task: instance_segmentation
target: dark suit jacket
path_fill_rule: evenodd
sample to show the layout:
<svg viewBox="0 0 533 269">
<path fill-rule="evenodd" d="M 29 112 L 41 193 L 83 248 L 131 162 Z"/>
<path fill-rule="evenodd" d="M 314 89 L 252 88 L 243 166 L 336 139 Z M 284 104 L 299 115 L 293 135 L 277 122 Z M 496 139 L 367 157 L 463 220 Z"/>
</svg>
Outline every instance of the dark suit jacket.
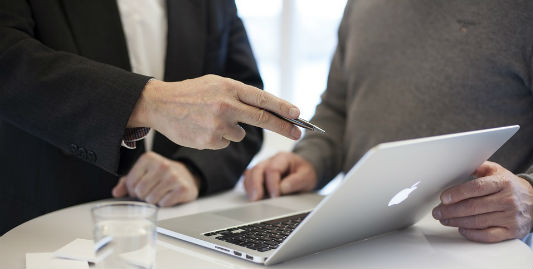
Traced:
<svg viewBox="0 0 533 269">
<path fill-rule="evenodd" d="M 33 217 L 67 206 L 109 197 L 112 187 L 117 183 L 117 175 L 126 173 L 144 149 L 141 142 L 135 151 L 119 147 L 130 114 L 149 77 L 131 73 L 126 44 L 116 2 L 111 0 L 0 0 L 0 211 L 0 234 Z M 168 0 L 168 39 L 165 81 L 178 81 L 207 74 L 217 74 L 233 78 L 258 87 L 262 84 L 242 22 L 237 16 L 234 1 L 204 0 Z M 218 151 L 201 151 L 177 146 L 158 133 L 154 140 L 154 151 L 166 157 L 183 161 L 203 176 L 202 194 L 211 193 L 232 187 L 261 145 L 262 131 L 258 128 L 245 126 L 247 137 L 240 143 L 232 143 L 228 148 Z"/>
</svg>

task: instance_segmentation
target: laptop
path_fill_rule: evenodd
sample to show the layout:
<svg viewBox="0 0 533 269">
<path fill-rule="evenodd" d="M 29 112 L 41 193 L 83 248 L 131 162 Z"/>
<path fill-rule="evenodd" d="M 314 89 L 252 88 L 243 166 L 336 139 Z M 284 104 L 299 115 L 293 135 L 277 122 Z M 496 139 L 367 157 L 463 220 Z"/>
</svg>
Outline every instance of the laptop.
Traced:
<svg viewBox="0 0 533 269">
<path fill-rule="evenodd" d="M 419 220 L 439 203 L 440 193 L 448 187 L 470 180 L 474 170 L 501 147 L 520 127 L 515 125 L 504 127 L 379 144 L 368 151 L 350 170 L 336 189 L 324 198 L 316 194 L 293 195 L 274 199 L 268 199 L 233 208 L 213 211 L 163 220 L 158 223 L 157 232 L 196 244 L 252 262 L 270 265 L 376 235 L 410 226 Z"/>
</svg>

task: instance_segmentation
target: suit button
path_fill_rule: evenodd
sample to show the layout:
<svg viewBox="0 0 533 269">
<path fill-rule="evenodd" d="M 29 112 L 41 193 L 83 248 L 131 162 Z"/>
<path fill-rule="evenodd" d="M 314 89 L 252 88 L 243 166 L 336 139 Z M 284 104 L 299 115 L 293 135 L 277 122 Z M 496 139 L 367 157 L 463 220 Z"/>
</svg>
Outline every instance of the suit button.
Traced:
<svg viewBox="0 0 533 269">
<path fill-rule="evenodd" d="M 72 154 L 77 155 L 78 153 L 78 149 L 79 149 L 77 145 L 73 144 L 71 144 L 70 147 L 70 151 Z"/>
<path fill-rule="evenodd" d="M 88 161 L 92 162 L 96 162 L 97 157 L 95 153 L 96 152 L 94 152 L 90 150 L 87 153 L 87 157 Z"/>
<path fill-rule="evenodd" d="M 84 147 L 80 147 L 78 151 L 78 157 L 85 160 L 87 159 L 87 152 L 85 148 Z"/>
</svg>

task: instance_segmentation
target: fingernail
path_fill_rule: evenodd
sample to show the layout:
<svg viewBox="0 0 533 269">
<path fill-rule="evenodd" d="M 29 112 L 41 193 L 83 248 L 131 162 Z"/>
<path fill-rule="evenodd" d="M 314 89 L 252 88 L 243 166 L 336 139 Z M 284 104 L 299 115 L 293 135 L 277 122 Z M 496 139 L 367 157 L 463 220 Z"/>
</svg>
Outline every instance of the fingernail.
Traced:
<svg viewBox="0 0 533 269">
<path fill-rule="evenodd" d="M 441 218 L 441 213 L 439 209 L 435 209 L 434 211 L 433 209 L 433 217 L 438 220 Z"/>
<path fill-rule="evenodd" d="M 293 118 L 297 118 L 299 116 L 300 112 L 298 108 L 294 107 L 290 108 L 289 112 L 289 116 Z"/>
<path fill-rule="evenodd" d="M 296 127 L 293 127 L 292 131 L 291 129 L 291 134 L 292 138 L 296 140 L 297 139 L 299 139 L 301 135 L 301 131 Z"/>
<path fill-rule="evenodd" d="M 448 194 L 446 194 L 442 197 L 442 201 L 444 204 L 448 204 L 451 203 L 452 199 L 451 200 L 451 196 L 448 192 Z"/>
</svg>

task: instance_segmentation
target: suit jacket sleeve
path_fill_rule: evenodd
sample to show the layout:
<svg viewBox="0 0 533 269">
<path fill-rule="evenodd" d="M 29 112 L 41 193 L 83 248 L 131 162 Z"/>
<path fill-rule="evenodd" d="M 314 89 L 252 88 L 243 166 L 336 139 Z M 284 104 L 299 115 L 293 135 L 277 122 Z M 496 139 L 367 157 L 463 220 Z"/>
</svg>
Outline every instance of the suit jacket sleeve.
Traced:
<svg viewBox="0 0 533 269">
<path fill-rule="evenodd" d="M 184 162 L 199 174 L 202 180 L 201 194 L 208 194 L 227 189 L 233 187 L 240 177 L 253 157 L 260 149 L 262 142 L 262 129 L 255 127 L 241 124 L 247 133 L 243 141 L 236 143 L 232 142 L 227 148 L 215 151 L 209 150 L 197 150 L 189 148 L 181 148 L 174 154 L 173 158 Z M 260 88 L 263 86 L 251 48 L 244 28 L 242 22 L 236 13 L 236 9 L 233 1 L 229 1 L 232 16 L 227 44 L 226 61 L 223 73 L 221 75 L 235 79 L 247 84 Z"/>
<path fill-rule="evenodd" d="M 321 100 L 311 121 L 321 127 L 327 132 L 324 134 L 317 132 L 307 132 L 302 140 L 295 145 L 294 152 L 310 162 L 313 166 L 317 175 L 317 188 L 323 187 L 341 171 L 344 154 L 344 150 L 343 145 L 346 121 L 346 93 L 347 81 L 346 83 L 344 56 L 345 58 L 345 50 L 344 41 L 346 38 L 346 27 L 348 27 L 349 14 L 351 2 L 349 2 L 346 7 L 344 16 L 339 29 L 338 40 L 338 45 L 332 60 L 328 77 L 327 87 L 325 91 L 321 96 Z"/>
<path fill-rule="evenodd" d="M 116 174 L 119 162 L 120 144 L 126 124 L 140 94 L 149 78 L 108 65 L 96 62 L 74 54 L 54 50 L 41 43 L 36 37 L 31 9 L 25 0 L 0 0 L 0 118 L 35 136 L 48 142 L 66 152 L 71 152 L 107 171 Z"/>
</svg>

